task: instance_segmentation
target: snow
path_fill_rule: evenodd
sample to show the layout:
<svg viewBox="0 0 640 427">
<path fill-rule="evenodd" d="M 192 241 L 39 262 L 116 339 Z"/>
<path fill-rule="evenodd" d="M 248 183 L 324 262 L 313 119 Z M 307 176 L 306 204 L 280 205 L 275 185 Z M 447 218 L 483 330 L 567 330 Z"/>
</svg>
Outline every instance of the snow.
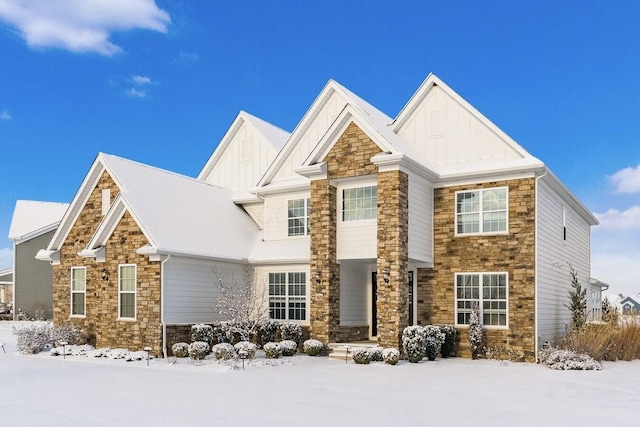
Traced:
<svg viewBox="0 0 640 427">
<path fill-rule="evenodd" d="M 273 426 L 289 425 L 297 420 L 311 426 L 346 425 L 389 426 L 395 425 L 528 426 L 637 425 L 637 403 L 640 398 L 640 362 L 604 362 L 602 371 L 555 371 L 541 365 L 455 358 L 440 359 L 412 364 L 402 360 L 394 367 L 377 361 L 368 366 L 303 355 L 267 361 L 261 354 L 257 359 L 245 362 L 245 370 L 237 363 L 216 363 L 210 355 L 200 364 L 191 364 L 188 359 L 178 359 L 172 364 L 163 359 L 152 359 L 148 368 L 146 362 L 81 356 L 53 357 L 47 351 L 29 357 L 18 352 L 12 328 L 18 322 L 0 322 L 0 343 L 5 342 L 6 354 L 0 348 L 0 379 L 3 389 L 0 405 L 0 424 L 5 425 L 90 425 L 94 426 L 143 425 L 171 426 L 176 425 Z"/>
<path fill-rule="evenodd" d="M 45 233 L 54 229 L 56 225 L 60 222 L 66 211 L 69 205 L 63 203 L 59 203 L 25 200 L 17 200 L 9 232 L 9 239 L 18 241 L 28 237 L 32 238 Z"/>
</svg>

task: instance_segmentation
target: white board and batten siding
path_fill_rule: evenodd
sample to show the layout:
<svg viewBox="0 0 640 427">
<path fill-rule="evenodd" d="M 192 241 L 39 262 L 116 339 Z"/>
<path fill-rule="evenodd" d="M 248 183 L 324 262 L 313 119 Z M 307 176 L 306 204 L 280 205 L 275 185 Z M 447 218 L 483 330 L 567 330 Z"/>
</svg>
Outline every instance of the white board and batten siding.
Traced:
<svg viewBox="0 0 640 427">
<path fill-rule="evenodd" d="M 372 272 L 376 271 L 376 265 L 374 261 L 373 263 L 358 261 L 343 261 L 340 265 L 340 324 L 346 326 L 360 326 L 370 324 L 371 308 L 371 284 Z"/>
<path fill-rule="evenodd" d="M 537 194 L 537 219 L 536 223 L 537 233 L 537 289 L 536 302 L 538 314 L 538 329 L 539 345 L 548 340 L 553 346 L 566 332 L 566 328 L 570 322 L 570 311 L 563 305 L 569 303 L 568 294 L 571 287 L 570 265 L 574 268 L 583 287 L 588 287 L 590 272 L 590 225 L 547 183 L 546 178 L 538 179 Z M 564 226 L 566 226 L 566 241 L 564 237 Z"/>
<path fill-rule="evenodd" d="M 518 159 L 523 157 L 517 152 L 486 124 L 439 87 L 433 87 L 398 130 L 398 136 L 411 143 L 415 148 L 435 165 L 440 165 L 488 159 Z"/>
<path fill-rule="evenodd" d="M 433 263 L 433 185 L 426 179 L 411 173 L 409 176 L 409 203 L 408 230 L 408 241 L 409 259 L 419 262 Z"/>
<path fill-rule="evenodd" d="M 289 239 L 302 238 L 308 239 L 308 236 L 288 236 L 288 204 L 289 200 L 304 199 L 310 198 L 310 192 L 292 192 L 292 193 L 268 195 L 264 195 L 264 239 L 268 241 Z"/>
<path fill-rule="evenodd" d="M 219 288 L 216 275 L 220 276 L 225 283 L 242 282 L 245 276 L 242 264 L 218 261 L 202 260 L 180 257 L 171 257 L 164 265 L 163 275 L 164 295 L 164 306 L 163 321 L 168 324 L 182 324 L 209 323 L 226 319 L 214 309 L 219 297 Z"/>
</svg>

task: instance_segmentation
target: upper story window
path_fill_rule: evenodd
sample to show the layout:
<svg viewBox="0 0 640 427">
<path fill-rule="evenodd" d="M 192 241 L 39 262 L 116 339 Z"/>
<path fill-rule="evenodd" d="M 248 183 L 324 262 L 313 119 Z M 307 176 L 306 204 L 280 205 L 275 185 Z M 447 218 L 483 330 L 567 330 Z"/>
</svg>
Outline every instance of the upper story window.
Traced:
<svg viewBox="0 0 640 427">
<path fill-rule="evenodd" d="M 507 187 L 501 187 L 478 190 L 456 192 L 456 234 L 502 233 L 507 231 L 508 193 Z"/>
<path fill-rule="evenodd" d="M 377 186 L 368 186 L 364 187 L 348 188 L 343 190 L 342 207 L 342 221 L 354 221 L 376 219 L 377 217 Z"/>
<path fill-rule="evenodd" d="M 483 325 L 488 326 L 507 326 L 508 304 L 508 282 L 506 273 L 458 273 L 455 275 L 456 287 L 456 325 L 468 325 L 470 322 L 470 316 L 474 307 L 478 307 Z"/>
<path fill-rule="evenodd" d="M 119 286 L 119 319 L 135 319 L 136 315 L 136 265 L 124 264 L 119 266 L 119 274 L 118 278 Z"/>
<path fill-rule="evenodd" d="M 85 316 L 86 312 L 86 267 L 71 267 L 71 316 Z"/>
<path fill-rule="evenodd" d="M 310 198 L 302 199 L 288 200 L 288 236 L 302 236 L 310 234 Z"/>
</svg>

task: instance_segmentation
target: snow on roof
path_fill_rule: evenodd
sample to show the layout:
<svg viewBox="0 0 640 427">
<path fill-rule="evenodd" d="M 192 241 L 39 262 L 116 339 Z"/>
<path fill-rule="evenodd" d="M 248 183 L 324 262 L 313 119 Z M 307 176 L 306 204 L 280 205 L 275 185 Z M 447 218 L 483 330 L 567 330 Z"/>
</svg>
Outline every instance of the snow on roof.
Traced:
<svg viewBox="0 0 640 427">
<path fill-rule="evenodd" d="M 17 242 L 26 238 L 33 238 L 55 229 L 60 222 L 66 211 L 69 205 L 64 203 L 58 203 L 38 201 L 22 200 L 17 200 L 9 232 L 8 238 Z"/>
<path fill-rule="evenodd" d="M 256 129 L 273 147 L 276 151 L 280 151 L 286 142 L 290 135 L 290 133 L 274 125 L 244 111 L 241 111 L 241 115 L 247 120 L 251 122 Z"/>
<path fill-rule="evenodd" d="M 231 191 L 205 183 L 185 176 L 111 155 L 101 153 L 97 159 L 103 162 L 120 187 L 122 196 L 127 202 L 132 214 L 158 252 L 187 254 L 197 256 L 243 259 L 250 253 L 258 233 L 257 227 L 245 212 L 233 203 Z"/>
</svg>

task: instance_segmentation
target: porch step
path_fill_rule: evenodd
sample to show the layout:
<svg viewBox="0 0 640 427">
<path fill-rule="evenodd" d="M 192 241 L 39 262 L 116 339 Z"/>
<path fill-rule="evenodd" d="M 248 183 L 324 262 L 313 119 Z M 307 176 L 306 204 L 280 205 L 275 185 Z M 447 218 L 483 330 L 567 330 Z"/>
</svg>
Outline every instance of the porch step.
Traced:
<svg viewBox="0 0 640 427">
<path fill-rule="evenodd" d="M 359 342 L 339 343 L 328 343 L 329 352 L 328 357 L 331 359 L 352 362 L 352 355 L 353 351 L 357 348 L 372 348 L 377 346 L 377 343 L 374 341 L 357 341 Z"/>
</svg>

